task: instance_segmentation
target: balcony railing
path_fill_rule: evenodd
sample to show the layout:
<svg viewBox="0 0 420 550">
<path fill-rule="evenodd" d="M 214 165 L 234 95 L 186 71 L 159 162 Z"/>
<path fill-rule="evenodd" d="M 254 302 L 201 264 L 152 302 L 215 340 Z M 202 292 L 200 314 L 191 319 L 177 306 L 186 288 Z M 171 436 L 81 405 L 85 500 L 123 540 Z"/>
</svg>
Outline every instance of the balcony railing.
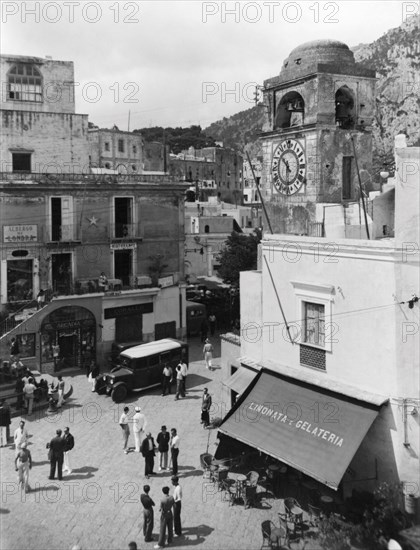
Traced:
<svg viewBox="0 0 420 550">
<path fill-rule="evenodd" d="M 81 241 L 80 232 L 80 226 L 75 224 L 64 224 L 60 225 L 53 224 L 49 228 L 45 228 L 46 230 L 45 240 L 51 242 L 66 242 Z"/>
<path fill-rule="evenodd" d="M 109 224 L 109 238 L 112 240 L 127 240 L 131 239 L 140 238 L 138 224 L 128 223 L 118 223 L 114 224 Z"/>
<path fill-rule="evenodd" d="M 167 182 L 178 183 L 186 183 L 181 181 L 179 177 L 173 175 L 151 174 L 103 174 L 64 173 L 50 173 L 28 172 L 0 172 L 0 181 L 11 182 L 22 182 L 48 184 L 55 184 L 59 182 L 71 182 L 83 184 L 88 183 L 118 184 L 129 183 L 162 183 Z"/>
</svg>

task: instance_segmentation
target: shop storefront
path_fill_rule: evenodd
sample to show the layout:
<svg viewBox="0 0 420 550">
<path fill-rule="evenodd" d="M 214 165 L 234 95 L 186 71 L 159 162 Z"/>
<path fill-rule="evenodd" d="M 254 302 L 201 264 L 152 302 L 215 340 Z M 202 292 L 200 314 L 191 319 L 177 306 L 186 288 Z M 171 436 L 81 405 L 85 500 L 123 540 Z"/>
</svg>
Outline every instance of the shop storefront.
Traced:
<svg viewBox="0 0 420 550">
<path fill-rule="evenodd" d="M 64 306 L 50 313 L 43 321 L 41 327 L 41 366 L 42 372 L 56 372 L 68 368 L 75 368 L 86 369 L 92 359 L 96 358 L 96 322 L 94 314 L 84 307 L 76 306 Z"/>
<path fill-rule="evenodd" d="M 274 458 L 331 488 L 337 490 L 340 483 L 356 452 L 379 413 L 382 405 L 387 401 L 383 398 L 373 399 L 369 402 L 358 398 L 345 395 L 263 369 L 258 373 L 239 368 L 225 384 L 239 395 L 235 405 L 225 418 L 219 429 L 220 443 L 215 456 L 220 459 L 229 452 L 230 439 L 251 447 Z"/>
</svg>

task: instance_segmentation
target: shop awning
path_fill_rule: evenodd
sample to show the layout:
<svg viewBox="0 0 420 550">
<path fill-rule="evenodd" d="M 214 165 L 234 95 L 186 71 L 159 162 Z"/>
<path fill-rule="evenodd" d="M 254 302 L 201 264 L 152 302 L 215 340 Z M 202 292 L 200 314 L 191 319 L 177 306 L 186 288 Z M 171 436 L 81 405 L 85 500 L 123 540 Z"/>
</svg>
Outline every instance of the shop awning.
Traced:
<svg viewBox="0 0 420 550">
<path fill-rule="evenodd" d="M 228 387 L 232 390 L 241 395 L 249 385 L 254 379 L 257 376 L 258 372 L 245 368 L 241 367 L 227 380 L 223 384 Z"/>
<path fill-rule="evenodd" d="M 276 458 L 336 490 L 353 457 L 380 410 L 379 406 L 333 392 L 262 369 L 234 407 L 228 414 L 218 431 Z"/>
</svg>

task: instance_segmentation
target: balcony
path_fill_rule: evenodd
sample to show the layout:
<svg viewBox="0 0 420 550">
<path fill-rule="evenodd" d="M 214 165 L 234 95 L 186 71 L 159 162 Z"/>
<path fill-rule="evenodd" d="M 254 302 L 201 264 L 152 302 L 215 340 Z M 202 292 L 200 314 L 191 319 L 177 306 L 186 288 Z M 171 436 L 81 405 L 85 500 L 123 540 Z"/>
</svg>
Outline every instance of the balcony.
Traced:
<svg viewBox="0 0 420 550">
<path fill-rule="evenodd" d="M 164 174 L 110 174 L 59 173 L 16 172 L 6 172 L 2 171 L 0 174 L 0 181 L 4 182 L 8 182 L 40 184 L 50 184 L 55 185 L 60 182 L 79 183 L 83 184 L 87 183 L 98 184 L 122 184 L 126 183 L 139 184 L 144 183 L 148 184 L 153 183 L 181 183 L 180 178 L 174 175 Z"/>
<path fill-rule="evenodd" d="M 57 225 L 53 224 L 55 225 L 50 225 L 46 232 L 45 239 L 46 243 L 70 243 L 77 244 L 81 243 L 80 226 L 75 224 L 67 224 Z"/>
<path fill-rule="evenodd" d="M 133 240 L 142 240 L 139 229 L 139 224 L 129 223 L 117 223 L 115 224 L 109 224 L 109 239 L 112 241 L 123 242 Z"/>
</svg>

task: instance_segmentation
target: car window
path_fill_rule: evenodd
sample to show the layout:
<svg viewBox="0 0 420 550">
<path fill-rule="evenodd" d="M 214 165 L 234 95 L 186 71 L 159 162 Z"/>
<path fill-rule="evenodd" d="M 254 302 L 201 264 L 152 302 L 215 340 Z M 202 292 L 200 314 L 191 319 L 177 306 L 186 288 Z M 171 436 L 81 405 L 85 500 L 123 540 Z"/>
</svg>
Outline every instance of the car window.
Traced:
<svg viewBox="0 0 420 550">
<path fill-rule="evenodd" d="M 133 361 L 134 365 L 134 368 L 137 370 L 147 368 L 148 363 L 147 361 L 147 357 L 142 357 L 144 358 L 138 358 Z"/>
<path fill-rule="evenodd" d="M 150 356 L 149 355 L 148 362 L 148 366 L 151 367 L 155 366 L 159 364 L 159 354 L 154 355 Z"/>
</svg>

